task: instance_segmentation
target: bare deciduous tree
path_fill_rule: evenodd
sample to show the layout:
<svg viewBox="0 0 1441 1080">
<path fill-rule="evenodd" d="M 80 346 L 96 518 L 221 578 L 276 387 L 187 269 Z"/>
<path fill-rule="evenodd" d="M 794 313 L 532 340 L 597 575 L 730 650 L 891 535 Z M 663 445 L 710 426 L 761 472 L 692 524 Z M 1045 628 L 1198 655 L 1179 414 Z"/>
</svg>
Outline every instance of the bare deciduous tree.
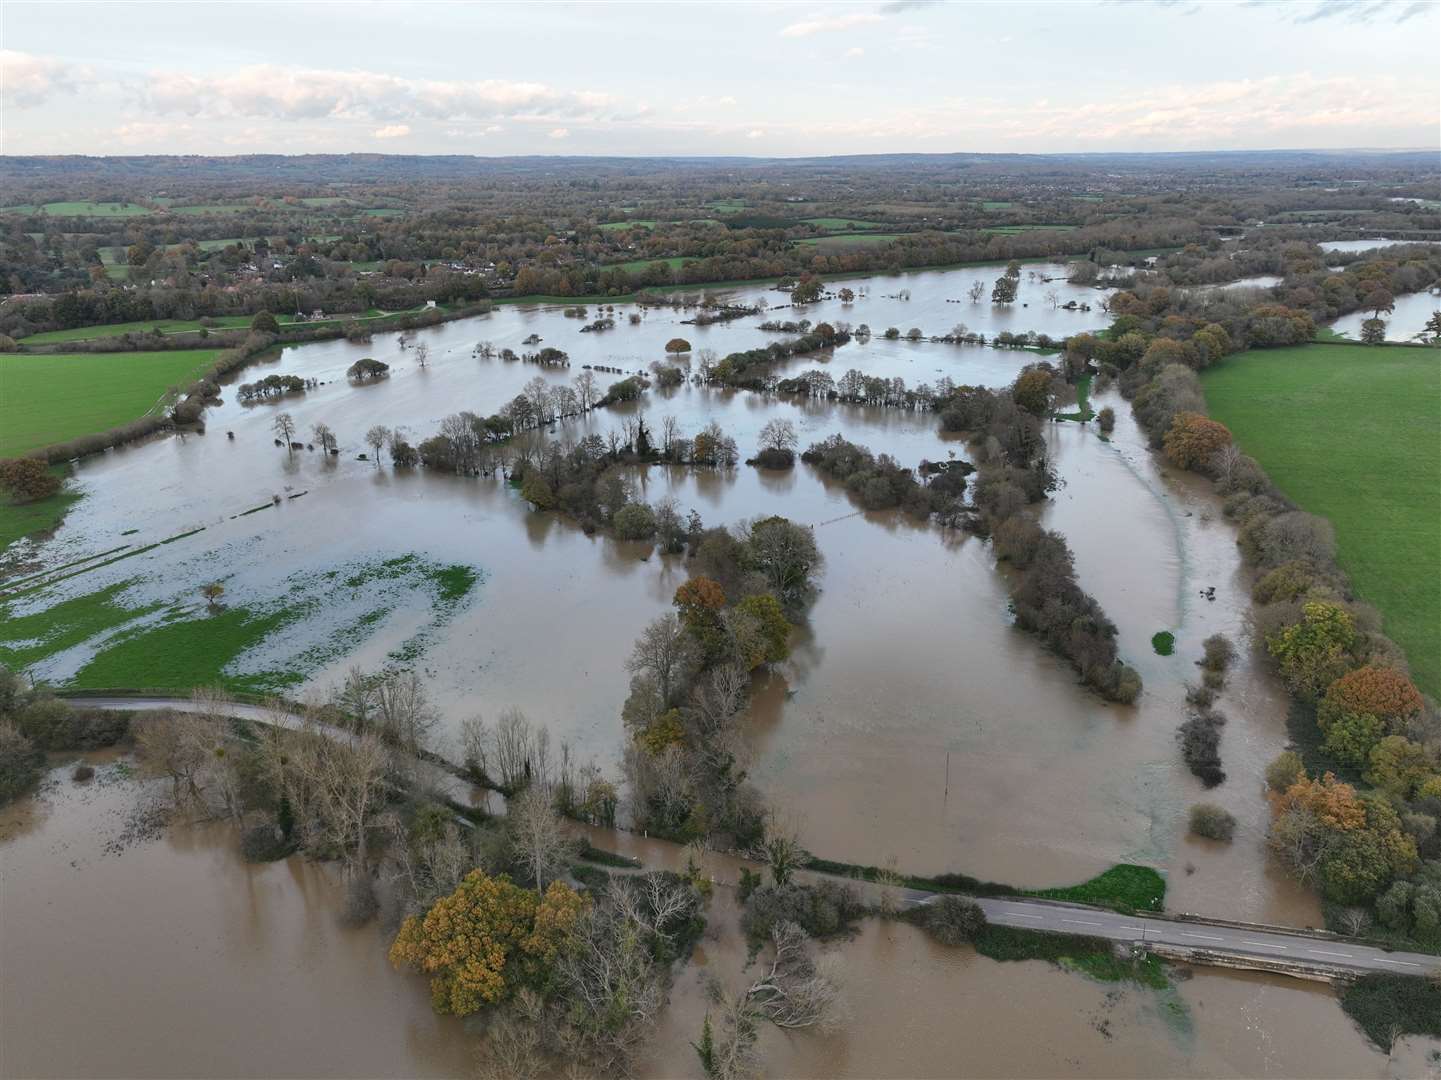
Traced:
<svg viewBox="0 0 1441 1080">
<path fill-rule="evenodd" d="M 673 694 L 683 680 L 682 675 L 694 659 L 694 644 L 676 614 L 668 613 L 648 625 L 637 640 L 627 666 L 633 675 L 650 674 L 656 681 L 663 705 L 670 705 Z"/>
<path fill-rule="evenodd" d="M 510 802 L 507 826 L 511 849 L 516 862 L 523 867 L 538 893 L 563 870 L 572 847 L 560 816 L 554 807 L 549 792 L 540 786 L 530 786 Z"/>
<path fill-rule="evenodd" d="M 293 449 L 292 444 L 296 428 L 295 419 L 287 412 L 278 414 L 273 420 L 272 426 L 278 437 L 283 441 L 289 456 L 293 456 Z"/>
<path fill-rule="evenodd" d="M 380 452 L 390 439 L 390 432 L 383 426 L 377 425 L 370 428 L 366 433 L 365 440 L 372 450 L 377 468 L 380 464 Z"/>
</svg>

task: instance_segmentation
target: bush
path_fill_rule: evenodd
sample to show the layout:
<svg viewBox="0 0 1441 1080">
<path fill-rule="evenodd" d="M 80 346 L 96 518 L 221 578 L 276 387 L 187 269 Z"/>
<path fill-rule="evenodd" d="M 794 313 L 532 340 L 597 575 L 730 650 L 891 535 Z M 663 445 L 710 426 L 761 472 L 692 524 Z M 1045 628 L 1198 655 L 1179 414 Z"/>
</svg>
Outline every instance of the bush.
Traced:
<svg viewBox="0 0 1441 1080">
<path fill-rule="evenodd" d="M 1175 415 L 1170 429 L 1166 434 L 1163 441 L 1166 458 L 1180 468 L 1200 470 L 1207 466 L 1221 449 L 1231 443 L 1232 439 L 1230 432 L 1225 426 L 1198 413 L 1190 412 L 1181 412 Z"/>
<path fill-rule="evenodd" d="M 1441 1036 L 1441 983 L 1414 976 L 1382 974 L 1363 975 L 1342 992 L 1341 1007 L 1377 1046 L 1389 1052 L 1396 1037 L 1411 1034 Z"/>
<path fill-rule="evenodd" d="M 1097 419 L 1100 430 L 1106 434 L 1110 434 L 1114 429 L 1116 421 L 1115 413 L 1112 407 L 1106 406 L 1101 409 L 1097 415 Z"/>
<path fill-rule="evenodd" d="M 77 782 L 84 782 L 93 779 L 95 771 L 91 766 L 83 764 L 76 767 L 72 774 L 72 779 Z"/>
<path fill-rule="evenodd" d="M 1268 765 L 1265 774 L 1267 786 L 1273 792 L 1284 793 L 1298 780 L 1307 774 L 1300 754 L 1288 750 L 1281 753 Z"/>
<path fill-rule="evenodd" d="M 913 907 L 906 915 L 907 919 L 923 928 L 932 938 L 945 945 L 957 945 L 975 940 L 987 928 L 987 920 L 981 908 L 973 901 L 955 895 L 947 894 L 936 897 L 928 903 Z"/>
<path fill-rule="evenodd" d="M 0 806 L 26 792 L 39 778 L 44 758 L 43 752 L 8 721 L 0 721 Z"/>
<path fill-rule="evenodd" d="M 45 462 L 35 458 L 0 459 L 0 485 L 14 502 L 29 502 L 48 497 L 56 493 L 61 485 L 61 479 L 50 472 Z"/>
<path fill-rule="evenodd" d="M 777 469 L 788 469 L 794 466 L 795 455 L 793 450 L 786 448 L 778 448 L 771 447 L 760 450 L 748 463 L 762 468 Z"/>
<path fill-rule="evenodd" d="M 1236 818 L 1228 811 L 1215 803 L 1199 803 L 1191 807 L 1189 818 L 1189 830 L 1192 834 L 1213 840 L 1228 843 L 1233 839 L 1236 826 Z"/>
<path fill-rule="evenodd" d="M 1191 771 L 1208 788 L 1216 786 L 1224 781 L 1226 775 L 1221 766 L 1219 751 L 1220 728 L 1226 723 L 1223 715 L 1208 708 L 1202 708 L 1184 722 L 1178 731 L 1182 744 L 1183 757 Z"/>
<path fill-rule="evenodd" d="M 772 930 L 776 924 L 787 921 L 796 923 L 810 936 L 820 938 L 847 932 L 868 910 L 852 887 L 825 880 L 815 885 L 790 884 L 765 886 L 755 890 L 746 902 L 741 919 L 742 928 L 750 942 L 757 947 L 770 940 Z"/>
<path fill-rule="evenodd" d="M 251 330 L 258 333 L 275 334 L 279 333 L 280 327 L 278 321 L 270 311 L 263 311 L 256 314 L 249 325 Z"/>
<path fill-rule="evenodd" d="M 242 835 L 240 848 L 242 856 L 248 861 L 258 863 L 275 861 L 286 857 L 294 851 L 294 845 L 285 835 L 283 830 L 275 823 L 266 823 L 246 829 Z"/>
<path fill-rule="evenodd" d="M 1224 634 L 1216 634 L 1207 638 L 1203 643 L 1204 656 L 1201 664 L 1207 671 L 1224 672 L 1237 655 L 1235 647 Z"/>
<path fill-rule="evenodd" d="M 616 534 L 619 538 L 629 540 L 644 540 L 654 535 L 656 526 L 654 513 L 648 505 L 641 503 L 629 503 L 614 514 L 612 521 Z"/>
<path fill-rule="evenodd" d="M 1155 652 L 1161 656 L 1171 656 L 1174 652 L 1175 637 L 1170 631 L 1162 631 L 1154 634 L 1151 640 Z"/>
<path fill-rule="evenodd" d="M 42 750 L 91 750 L 113 746 L 126 737 L 130 729 L 130 715 L 124 712 L 93 709 L 76 709 L 63 699 L 41 698 L 32 702 L 17 712 L 15 722 L 23 734 Z"/>
</svg>

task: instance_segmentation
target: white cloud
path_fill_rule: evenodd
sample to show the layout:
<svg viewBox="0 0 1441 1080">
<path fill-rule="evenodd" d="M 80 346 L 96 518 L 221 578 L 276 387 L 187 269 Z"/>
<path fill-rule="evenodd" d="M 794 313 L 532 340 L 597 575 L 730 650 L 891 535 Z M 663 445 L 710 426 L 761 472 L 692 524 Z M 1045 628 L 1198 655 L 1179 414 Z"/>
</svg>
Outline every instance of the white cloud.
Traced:
<svg viewBox="0 0 1441 1080">
<path fill-rule="evenodd" d="M 728 95 L 720 97 L 717 101 L 717 105 L 727 107 L 731 107 L 737 105 L 737 98 Z"/>
<path fill-rule="evenodd" d="M 411 127 L 406 124 L 393 124 L 381 127 L 373 132 L 373 137 L 379 139 L 388 139 L 405 137 L 411 135 Z"/>
<path fill-rule="evenodd" d="M 43 103 L 59 93 L 73 93 L 83 84 L 93 80 L 93 75 L 89 69 L 50 57 L 45 57 L 14 50 L 0 50 L 0 85 L 5 103 L 17 107 L 32 107 Z"/>
<path fill-rule="evenodd" d="M 861 25 L 881 22 L 881 15 L 871 12 L 853 12 L 848 14 L 839 15 L 819 16 L 791 23 L 781 29 L 780 37 L 807 37 L 819 33 L 843 31 Z"/>
<path fill-rule="evenodd" d="M 569 128 L 560 127 L 552 129 L 548 134 L 548 137 L 554 140 L 560 140 L 568 138 L 571 134 Z"/>
<path fill-rule="evenodd" d="M 857 58 L 862 57 L 865 53 L 864 48 L 858 46 L 847 49 L 843 55 L 848 58 Z"/>
<path fill-rule="evenodd" d="M 763 138 L 766 134 L 764 130 L 756 129 L 752 129 L 746 133 L 746 139 L 756 139 Z"/>
<path fill-rule="evenodd" d="M 257 65 L 215 75 L 173 71 L 151 72 L 144 93 L 145 102 L 156 111 L 220 117 L 260 117 L 284 120 L 349 119 L 397 123 L 418 120 L 494 119 L 515 116 L 545 119 L 598 118 L 619 114 L 618 104 L 610 95 L 591 91 L 565 91 L 543 83 L 496 80 L 415 80 L 376 72 L 289 68 L 272 65 Z"/>
</svg>

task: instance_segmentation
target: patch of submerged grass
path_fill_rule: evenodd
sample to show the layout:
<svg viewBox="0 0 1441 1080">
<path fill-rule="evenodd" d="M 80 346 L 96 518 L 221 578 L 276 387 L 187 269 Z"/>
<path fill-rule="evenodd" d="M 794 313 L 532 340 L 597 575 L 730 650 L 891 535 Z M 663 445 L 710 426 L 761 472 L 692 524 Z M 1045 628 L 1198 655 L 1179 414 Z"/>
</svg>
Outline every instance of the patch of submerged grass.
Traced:
<svg viewBox="0 0 1441 1080">
<path fill-rule="evenodd" d="M 989 924 L 975 939 L 975 948 L 980 954 L 997 961 L 1043 960 L 1105 982 L 1134 982 L 1152 989 L 1166 989 L 1170 985 L 1163 962 L 1149 953 L 1133 958 L 1119 954 L 1116 944 L 1106 939 L 1077 935 L 1044 933 L 1021 928 Z"/>
<path fill-rule="evenodd" d="M 108 646 L 77 673 L 67 686 L 73 689 L 143 688 L 185 690 L 200 686 L 222 686 L 231 690 L 260 693 L 282 689 L 303 681 L 303 673 L 283 670 L 238 676 L 226 674 L 225 668 L 244 652 L 261 644 L 268 636 L 299 620 L 314 608 L 314 601 L 280 606 L 270 611 L 235 606 L 215 614 L 174 620 L 155 627 L 141 629 Z"/>
<path fill-rule="evenodd" d="M 426 573 L 436 588 L 438 602 L 449 605 L 457 603 L 467 595 L 479 580 L 479 575 L 473 567 L 462 564 L 454 564 L 437 568 L 427 568 Z"/>
<path fill-rule="evenodd" d="M 1152 636 L 1151 642 L 1156 653 L 1162 656 L 1169 656 L 1173 654 L 1175 641 L 1174 635 L 1168 631 L 1161 631 Z"/>
<path fill-rule="evenodd" d="M 0 605 L 0 660 L 13 669 L 23 669 L 34 663 L 157 610 L 162 605 L 156 604 L 137 609 L 124 607 L 117 602 L 118 595 L 133 584 L 133 579 L 120 582 L 86 595 L 78 596 L 30 614 L 12 615 L 8 605 Z"/>
<path fill-rule="evenodd" d="M 69 689 L 146 689 L 183 691 L 199 686 L 220 685 L 237 692 L 265 694 L 282 691 L 303 682 L 310 674 L 349 652 L 378 629 L 405 593 L 418 589 L 430 593 L 431 624 L 405 640 L 388 658 L 397 667 L 418 659 L 430 642 L 435 628 L 449 619 L 483 575 L 473 566 L 434 564 L 412 553 L 290 578 L 283 595 L 213 612 L 195 606 L 185 594 L 137 608 L 127 608 L 118 601 L 119 593 L 136 582 L 134 578 L 25 616 L 4 619 L 0 627 L 0 661 L 18 667 L 28 666 L 112 631 L 120 631 L 66 684 Z M 270 670 L 235 675 L 232 669 L 240 658 L 290 627 L 325 613 L 333 604 L 367 605 L 361 612 L 311 638 L 314 643 L 283 655 Z M 40 595 L 61 576 L 24 590 L 26 596 Z M 158 543 L 117 556 L 122 558 L 155 548 Z M 158 612 L 158 619 L 136 626 L 137 620 Z M 335 585 L 364 591 L 348 596 Z M 8 616 L 8 607 L 0 602 L 0 616 Z"/>
</svg>

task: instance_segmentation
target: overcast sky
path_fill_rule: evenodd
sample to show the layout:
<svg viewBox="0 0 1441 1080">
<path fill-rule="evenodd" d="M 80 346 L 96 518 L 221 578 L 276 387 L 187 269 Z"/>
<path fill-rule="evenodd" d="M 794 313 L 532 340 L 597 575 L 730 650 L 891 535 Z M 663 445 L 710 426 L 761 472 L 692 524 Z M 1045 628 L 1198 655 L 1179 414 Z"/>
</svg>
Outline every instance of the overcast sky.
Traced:
<svg viewBox="0 0 1441 1080">
<path fill-rule="evenodd" d="M 889 152 L 1012 152 L 1437 146 L 1441 87 L 1439 0 L 1347 0 L 1000 3 L 547 3 L 429 4 L 76 3 L 5 0 L 0 6 L 3 77 L 3 151 L 12 154 L 202 154 L 332 152 L 781 156 Z"/>
</svg>

